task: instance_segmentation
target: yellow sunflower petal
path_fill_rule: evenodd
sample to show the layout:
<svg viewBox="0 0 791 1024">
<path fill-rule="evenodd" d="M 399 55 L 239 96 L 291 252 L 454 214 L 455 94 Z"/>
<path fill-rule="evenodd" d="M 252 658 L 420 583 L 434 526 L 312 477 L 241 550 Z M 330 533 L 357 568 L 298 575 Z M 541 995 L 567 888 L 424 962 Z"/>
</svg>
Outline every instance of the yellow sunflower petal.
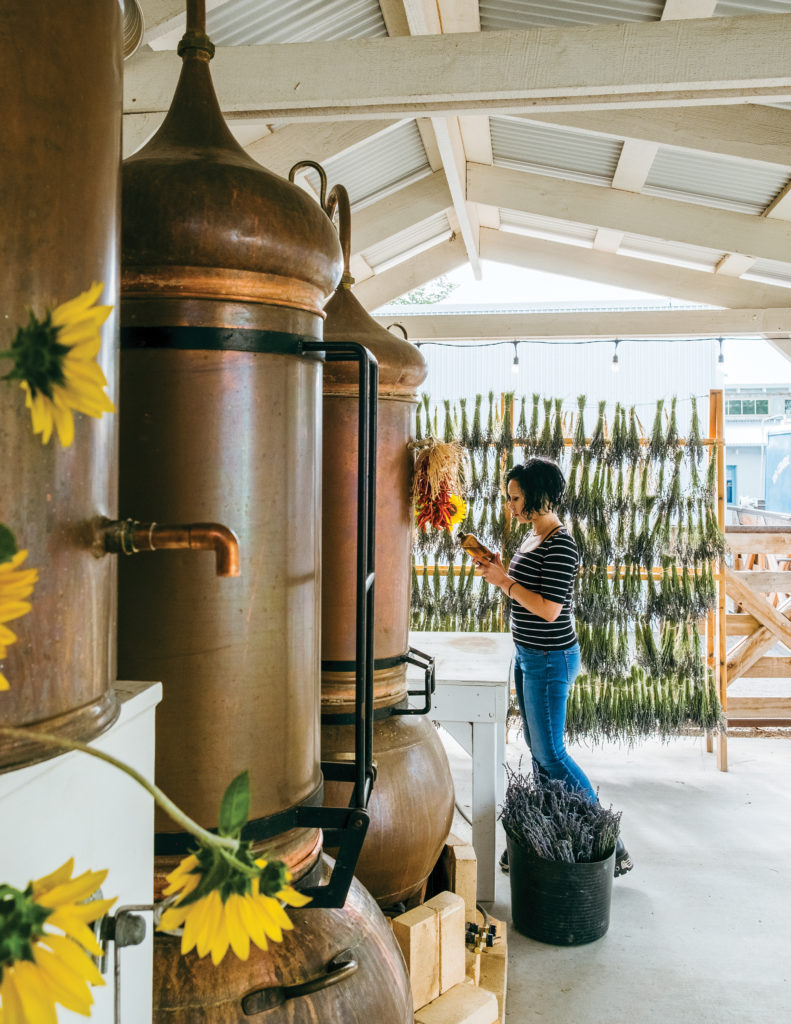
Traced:
<svg viewBox="0 0 791 1024">
<path fill-rule="evenodd" d="M 4 967 L 2 980 L 0 984 L 0 997 L 2 997 L 2 1005 L 4 1010 L 5 1024 L 28 1024 L 15 984 L 15 967 Z"/>
<path fill-rule="evenodd" d="M 61 326 L 75 320 L 97 300 L 104 287 L 103 283 L 93 282 L 90 288 L 72 299 L 56 307 L 52 313 L 52 323 L 56 326 Z"/>
<path fill-rule="evenodd" d="M 181 951 L 183 955 L 196 947 L 203 930 L 207 908 L 205 899 L 201 899 L 187 907 L 184 922 L 184 928 L 182 936 Z"/>
<path fill-rule="evenodd" d="M 82 874 L 57 885 L 37 898 L 37 902 L 44 906 L 53 908 L 67 904 L 81 902 L 91 896 L 101 885 L 107 877 L 108 871 L 104 869 L 99 871 L 86 871 Z"/>
<path fill-rule="evenodd" d="M 55 1008 L 55 1000 L 42 982 L 41 970 L 34 964 L 27 961 L 20 961 L 15 964 L 15 973 L 14 980 L 19 998 L 27 1024 L 57 1024 L 57 1016 Z"/>
<path fill-rule="evenodd" d="M 225 909 L 227 929 L 231 947 L 236 956 L 244 962 L 249 958 L 250 946 L 250 938 L 240 913 L 240 905 L 243 901 L 243 897 L 233 892 L 226 901 Z"/>
<path fill-rule="evenodd" d="M 260 896 L 259 900 L 264 902 L 274 921 L 284 930 L 290 930 L 294 927 L 287 914 L 278 900 L 272 897 L 264 896 Z"/>
<path fill-rule="evenodd" d="M 38 902 L 41 896 L 58 886 L 62 885 L 70 880 L 73 872 L 74 864 L 74 858 L 72 857 L 50 874 L 43 877 L 32 882 L 33 897 Z"/>
<path fill-rule="evenodd" d="M 296 908 L 303 907 L 311 902 L 311 898 L 306 896 L 289 886 L 286 886 L 276 894 L 276 899 L 280 900 L 290 906 Z"/>
<path fill-rule="evenodd" d="M 79 976 L 84 978 L 90 985 L 105 985 L 104 979 L 93 962 L 80 946 L 72 940 L 64 936 L 47 933 L 39 941 L 47 946 L 63 963 Z"/>
<path fill-rule="evenodd" d="M 172 883 L 183 876 L 192 872 L 199 866 L 198 858 L 193 854 L 191 854 L 181 860 L 177 866 L 166 876 L 167 881 Z"/>
<path fill-rule="evenodd" d="M 73 415 L 71 409 L 67 407 L 63 407 L 55 403 L 51 403 L 51 416 L 59 438 L 62 448 L 68 448 L 72 444 L 74 437 L 74 424 Z"/>
<path fill-rule="evenodd" d="M 259 895 L 253 901 L 253 905 L 258 919 L 268 938 L 277 943 L 282 942 L 282 930 L 277 921 L 272 915 L 268 906 L 265 902 L 267 898 Z"/>
<path fill-rule="evenodd" d="M 268 948 L 267 936 L 263 927 L 251 896 L 246 895 L 242 897 L 238 909 L 241 920 L 247 932 L 251 939 L 261 950 L 266 951 Z"/>
<path fill-rule="evenodd" d="M 93 997 L 86 982 L 72 971 L 47 949 L 36 943 L 33 948 L 33 956 L 56 1000 L 66 1008 L 86 1016 L 90 1016 L 90 1008 L 93 1003 Z"/>
<path fill-rule="evenodd" d="M 93 955 L 98 957 L 102 956 L 103 952 L 92 931 L 88 926 L 68 912 L 68 908 L 60 908 L 53 911 L 46 921 L 46 926 L 50 925 L 59 929 Z M 49 934 L 48 930 L 45 934 Z"/>
<path fill-rule="evenodd" d="M 0 674 L 0 691 L 5 691 L 10 689 L 10 685 L 5 677 L 1 671 Z"/>
<path fill-rule="evenodd" d="M 164 910 L 161 915 L 157 926 L 158 930 L 165 931 L 175 931 L 182 927 L 190 911 L 191 907 L 177 907 L 171 906 Z"/>
<path fill-rule="evenodd" d="M 211 947 L 211 960 L 216 967 L 223 959 L 229 947 L 230 940 L 226 912 L 226 905 L 223 903 L 219 922 L 213 936 Z"/>
<path fill-rule="evenodd" d="M 199 957 L 207 956 L 211 948 L 222 917 L 222 904 L 219 894 L 216 890 L 212 890 L 205 899 L 206 903 L 203 920 L 196 947 Z"/>
</svg>

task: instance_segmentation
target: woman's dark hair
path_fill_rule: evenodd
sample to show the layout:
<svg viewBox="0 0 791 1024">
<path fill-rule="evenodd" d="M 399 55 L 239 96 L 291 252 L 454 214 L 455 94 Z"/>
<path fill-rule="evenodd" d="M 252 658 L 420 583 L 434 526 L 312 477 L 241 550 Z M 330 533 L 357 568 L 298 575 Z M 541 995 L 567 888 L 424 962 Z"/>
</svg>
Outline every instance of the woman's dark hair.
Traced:
<svg viewBox="0 0 791 1024">
<path fill-rule="evenodd" d="M 514 466 L 506 475 L 506 485 L 513 479 L 523 491 L 525 499 L 524 512 L 528 514 L 536 513 L 548 509 L 557 510 L 562 504 L 566 486 L 565 478 L 558 464 L 554 461 L 544 457 L 537 456 L 529 458 L 524 464 Z"/>
</svg>

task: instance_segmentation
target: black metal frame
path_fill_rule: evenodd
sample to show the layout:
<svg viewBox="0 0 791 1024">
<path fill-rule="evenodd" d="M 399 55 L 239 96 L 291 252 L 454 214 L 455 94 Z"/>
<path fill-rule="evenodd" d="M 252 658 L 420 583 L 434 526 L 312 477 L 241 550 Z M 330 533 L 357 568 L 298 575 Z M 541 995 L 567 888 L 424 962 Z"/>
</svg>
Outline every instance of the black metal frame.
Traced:
<svg viewBox="0 0 791 1024">
<path fill-rule="evenodd" d="M 403 707 L 395 707 L 391 710 L 393 715 L 424 715 L 429 713 L 431 709 L 431 698 L 435 691 L 436 677 L 435 660 L 434 656 L 428 655 L 410 646 L 407 653 L 403 658 L 405 662 L 425 669 L 425 681 L 423 690 L 407 690 L 409 696 L 424 696 L 424 706 L 417 708 Z"/>
</svg>

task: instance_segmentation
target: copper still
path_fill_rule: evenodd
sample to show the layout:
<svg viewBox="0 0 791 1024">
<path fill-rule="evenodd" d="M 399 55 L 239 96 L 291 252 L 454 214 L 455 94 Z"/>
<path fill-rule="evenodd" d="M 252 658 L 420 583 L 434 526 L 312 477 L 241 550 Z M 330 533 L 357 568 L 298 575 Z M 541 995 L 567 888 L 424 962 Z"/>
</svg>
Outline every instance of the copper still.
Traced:
<svg viewBox="0 0 791 1024">
<path fill-rule="evenodd" d="M 246 768 L 250 772 L 251 814 L 245 836 L 289 866 L 298 887 L 313 887 L 327 871 L 316 815 L 323 814 L 319 743 L 320 659 L 322 307 L 341 275 L 341 253 L 335 231 L 317 204 L 298 188 L 258 166 L 237 144 L 222 118 L 207 68 L 214 48 L 205 33 L 203 3 L 189 3 L 186 33 L 179 46 L 183 69 L 169 113 L 154 138 L 123 164 L 121 423 L 121 505 L 154 522 L 199 518 L 225 524 L 239 536 L 240 578 L 217 581 L 205 556 L 184 553 L 122 561 L 119 580 L 119 667 L 124 677 L 162 680 L 164 696 L 158 712 L 156 782 L 189 814 L 205 827 L 216 827 L 222 793 L 231 779 Z M 269 1021 L 331 1020 L 339 999 L 381 1024 L 412 1022 L 411 997 L 400 953 L 380 914 L 370 912 L 370 899 L 355 882 L 344 908 L 323 909 L 320 899 L 292 916 L 296 928 L 277 946 L 242 963 L 229 953 L 217 969 L 191 955 L 179 959 L 168 936 L 155 938 L 155 1020 L 238 1021 L 241 1001 L 253 992 L 288 987 L 280 1010 L 273 1002 Z M 189 837 L 157 818 L 155 887 L 189 844 Z M 353 946 L 357 969 L 332 966 Z"/>
<path fill-rule="evenodd" d="M 118 288 L 119 165 L 122 93 L 121 24 L 117 0 L 65 7 L 42 0 L 10 0 L 2 5 L 0 32 L 4 55 L 0 71 L 0 90 L 5 98 L 0 168 L 2 262 L 0 300 L 3 316 L 0 349 L 7 349 L 31 308 L 37 316 L 87 290 L 94 281 L 105 283 L 99 303 L 116 305 Z M 45 447 L 32 429 L 22 390 L 3 384 L 0 395 L 0 451 L 3 455 L 0 494 L 0 521 L 12 528 L 20 548 L 29 550 L 24 566 L 39 569 L 31 611 L 11 624 L 18 641 L 9 647 L 2 668 L 12 688 L 0 694 L 0 725 L 35 726 L 68 739 L 91 740 L 116 720 L 119 705 L 111 686 L 116 678 L 115 625 L 116 559 L 93 555 L 94 523 L 101 517 L 115 518 L 117 497 L 117 415 L 75 416 L 75 439 L 65 450 L 54 437 Z M 57 752 L 32 740 L 0 742 L 0 772 L 38 761 Z M 117 312 L 103 326 L 99 359 L 112 401 L 117 401 Z M 11 369 L 3 360 L 0 374 Z"/>
<path fill-rule="evenodd" d="M 376 780 L 369 806 L 371 822 L 355 874 L 385 908 L 419 895 L 441 852 L 451 826 L 454 806 L 454 789 L 447 756 L 432 722 L 407 708 L 406 663 L 414 658 L 408 643 L 411 566 L 414 523 L 411 500 L 412 455 L 407 445 L 414 439 L 418 389 L 428 370 L 418 348 L 381 327 L 352 295 L 349 269 L 350 215 L 346 190 L 337 185 L 327 202 L 331 217 L 337 206 L 345 266 L 343 279 L 326 308 L 325 341 L 358 341 L 375 355 L 379 368 L 377 455 L 375 627 L 374 631 L 373 740 Z M 354 748 L 351 718 L 355 661 L 354 605 L 355 600 L 353 499 L 358 487 L 356 429 L 358 404 L 356 379 L 346 363 L 325 367 L 323 415 L 323 470 L 322 705 L 322 755 L 325 762 L 347 762 Z M 325 802 L 335 805 L 349 800 L 349 786 L 335 781 L 325 784 Z"/>
</svg>

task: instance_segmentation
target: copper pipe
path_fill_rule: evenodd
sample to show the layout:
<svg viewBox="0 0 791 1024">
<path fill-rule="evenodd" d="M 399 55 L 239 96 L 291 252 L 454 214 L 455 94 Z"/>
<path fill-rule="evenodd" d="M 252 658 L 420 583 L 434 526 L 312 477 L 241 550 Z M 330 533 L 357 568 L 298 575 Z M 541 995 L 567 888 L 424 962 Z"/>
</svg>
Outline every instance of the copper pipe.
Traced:
<svg viewBox="0 0 791 1024">
<path fill-rule="evenodd" d="M 222 524 L 214 523 L 173 524 L 141 523 L 131 520 L 103 522 L 101 529 L 104 550 L 113 553 L 133 554 L 144 551 L 169 550 L 214 550 L 216 557 L 216 574 L 221 577 L 239 577 L 240 573 L 238 538 L 232 530 Z"/>
</svg>

